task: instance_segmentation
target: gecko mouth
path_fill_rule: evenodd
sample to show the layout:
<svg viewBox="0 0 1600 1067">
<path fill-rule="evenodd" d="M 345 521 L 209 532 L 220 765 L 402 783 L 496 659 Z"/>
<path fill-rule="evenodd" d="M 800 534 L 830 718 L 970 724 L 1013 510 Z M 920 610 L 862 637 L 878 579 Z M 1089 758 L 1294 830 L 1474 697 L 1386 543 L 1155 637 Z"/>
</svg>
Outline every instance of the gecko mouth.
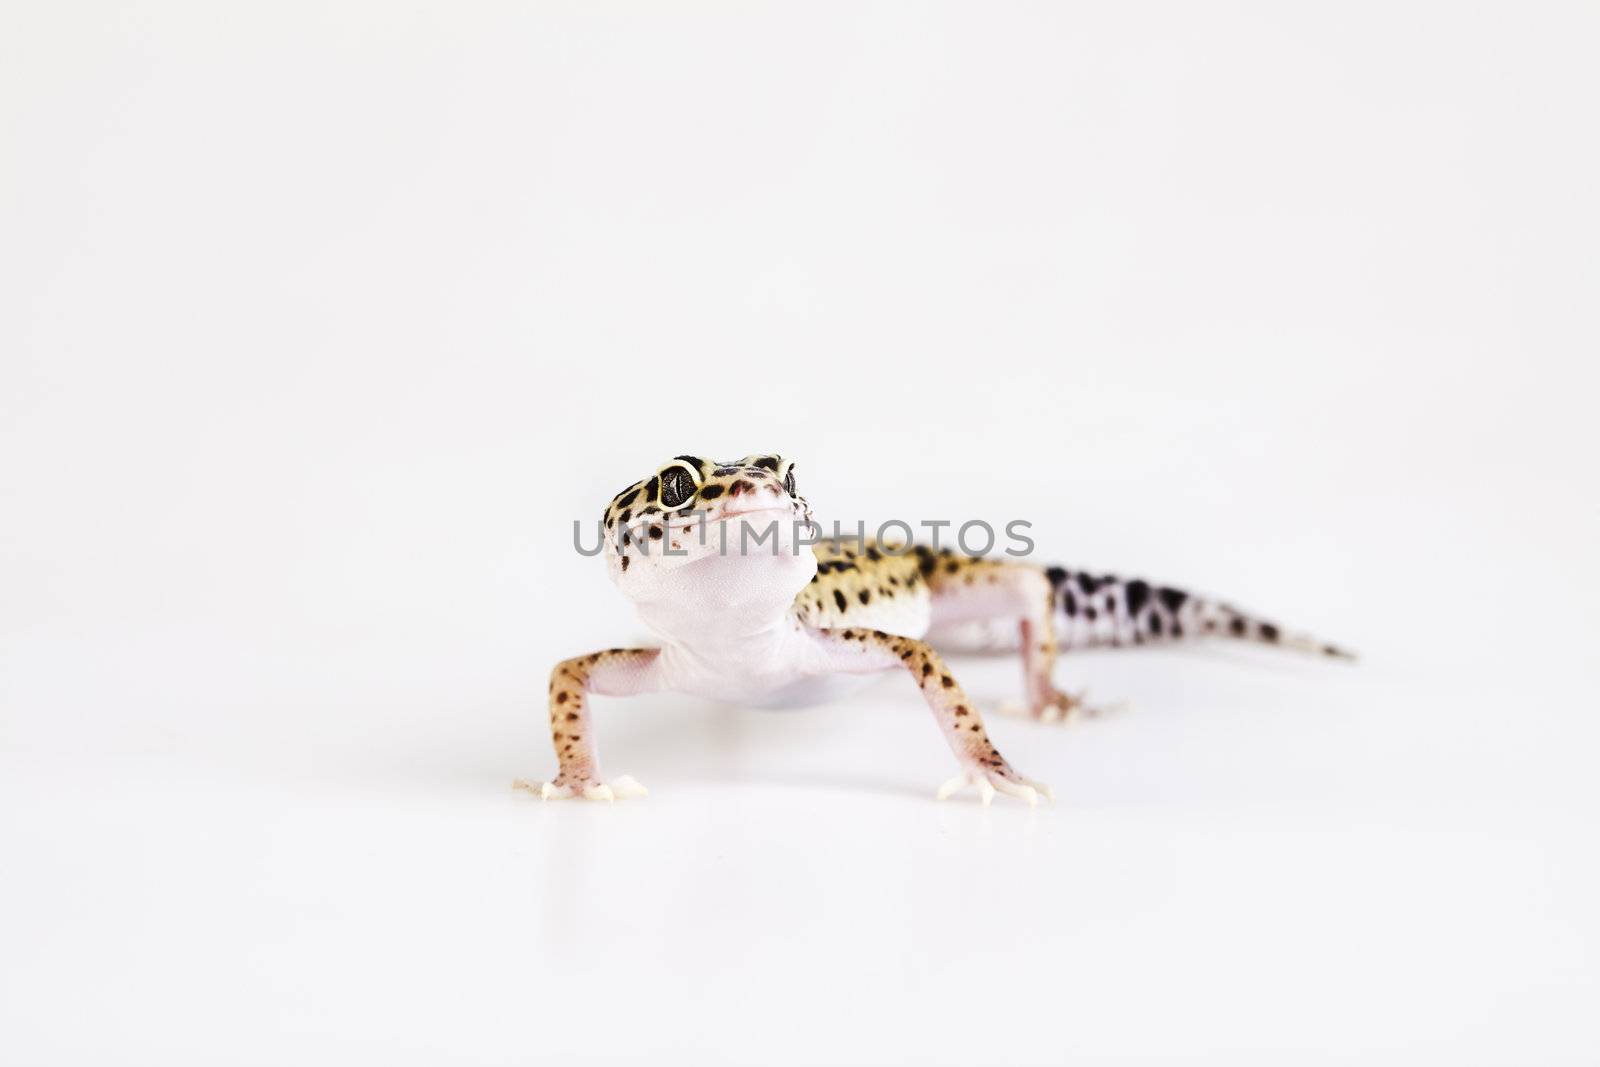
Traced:
<svg viewBox="0 0 1600 1067">
<path fill-rule="evenodd" d="M 735 520 L 763 520 L 771 521 L 787 518 L 803 523 L 807 520 L 797 514 L 792 505 L 784 504 L 731 512 L 724 510 L 716 514 L 703 513 L 683 520 L 669 523 L 668 527 L 675 531 L 687 531 L 699 528 L 703 522 L 708 527 Z"/>
</svg>

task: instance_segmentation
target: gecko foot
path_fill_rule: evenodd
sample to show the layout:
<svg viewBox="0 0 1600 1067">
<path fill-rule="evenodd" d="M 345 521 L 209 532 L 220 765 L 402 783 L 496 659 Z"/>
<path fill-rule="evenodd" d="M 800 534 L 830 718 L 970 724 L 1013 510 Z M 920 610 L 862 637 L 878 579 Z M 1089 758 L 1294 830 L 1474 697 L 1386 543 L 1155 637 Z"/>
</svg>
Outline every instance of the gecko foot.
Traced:
<svg viewBox="0 0 1600 1067">
<path fill-rule="evenodd" d="M 1053 802 L 1054 796 L 1050 787 L 1041 783 L 1015 776 L 1013 771 L 1009 778 L 1006 771 L 977 768 L 957 775 L 944 783 L 937 791 L 936 799 L 944 800 L 970 785 L 975 786 L 984 806 L 990 806 L 997 791 L 1016 797 L 1035 807 L 1041 797 Z"/>
<path fill-rule="evenodd" d="M 647 790 L 636 780 L 628 775 L 622 775 L 607 783 L 594 780 L 565 780 L 559 777 L 553 781 L 534 782 L 518 778 L 513 783 L 513 788 L 529 792 L 545 800 L 581 797 L 585 799 L 611 801 L 647 795 Z"/>
<path fill-rule="evenodd" d="M 1084 699 L 1084 693 L 1070 694 L 1052 688 L 1044 698 L 1036 701 L 1029 707 L 1014 703 L 1003 704 L 998 710 L 1003 714 L 1032 719 L 1036 721 L 1065 724 L 1085 718 L 1100 718 L 1127 711 L 1131 705 L 1125 700 L 1106 705 L 1089 704 Z"/>
</svg>

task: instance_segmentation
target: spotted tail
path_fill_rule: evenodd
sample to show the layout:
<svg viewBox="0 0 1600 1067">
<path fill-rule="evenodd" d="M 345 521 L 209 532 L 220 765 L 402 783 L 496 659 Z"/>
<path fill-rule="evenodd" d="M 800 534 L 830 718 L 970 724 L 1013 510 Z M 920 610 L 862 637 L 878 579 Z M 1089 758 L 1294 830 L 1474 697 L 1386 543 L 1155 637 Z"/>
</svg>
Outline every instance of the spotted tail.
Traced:
<svg viewBox="0 0 1600 1067">
<path fill-rule="evenodd" d="M 1052 586 L 1058 627 L 1058 638 L 1061 648 L 1110 647 L 1155 643 L 1196 636 L 1224 636 L 1270 644 L 1337 658 L 1355 659 L 1354 653 L 1304 635 L 1287 633 L 1278 626 L 1222 604 L 1167 586 L 1153 585 L 1141 579 L 1129 580 L 1054 567 L 1046 570 Z"/>
</svg>

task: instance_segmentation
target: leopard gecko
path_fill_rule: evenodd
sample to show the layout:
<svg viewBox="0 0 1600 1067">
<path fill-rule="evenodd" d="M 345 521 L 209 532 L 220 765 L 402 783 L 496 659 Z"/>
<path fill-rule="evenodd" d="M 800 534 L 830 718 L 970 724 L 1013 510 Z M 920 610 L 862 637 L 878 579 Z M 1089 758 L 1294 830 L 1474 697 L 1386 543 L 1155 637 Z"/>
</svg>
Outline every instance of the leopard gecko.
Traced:
<svg viewBox="0 0 1600 1067">
<path fill-rule="evenodd" d="M 560 772 L 550 781 L 514 783 L 546 799 L 577 797 L 607 801 L 646 792 L 631 776 L 601 778 L 588 695 L 633 696 L 668 690 L 746 706 L 793 706 L 820 702 L 881 671 L 903 671 L 918 687 L 959 764 L 959 773 L 936 791 L 940 800 L 970 786 L 987 805 L 998 791 L 1035 805 L 1050 789 L 1017 773 L 996 748 L 978 710 L 936 648 L 959 651 L 998 626 L 1013 636 L 1023 670 L 1025 714 L 1049 722 L 1094 710 L 1054 686 L 1053 667 L 1062 648 L 1136 644 L 1206 635 L 1229 636 L 1351 659 L 1341 648 L 1296 635 L 1221 603 L 1165 586 L 1002 558 L 864 538 L 815 539 L 810 506 L 797 489 L 795 465 L 780 455 L 758 453 L 730 463 L 680 455 L 613 497 L 603 516 L 603 554 L 612 579 L 661 643 L 658 647 L 614 648 L 563 660 L 554 667 L 549 684 L 549 722 Z"/>
</svg>

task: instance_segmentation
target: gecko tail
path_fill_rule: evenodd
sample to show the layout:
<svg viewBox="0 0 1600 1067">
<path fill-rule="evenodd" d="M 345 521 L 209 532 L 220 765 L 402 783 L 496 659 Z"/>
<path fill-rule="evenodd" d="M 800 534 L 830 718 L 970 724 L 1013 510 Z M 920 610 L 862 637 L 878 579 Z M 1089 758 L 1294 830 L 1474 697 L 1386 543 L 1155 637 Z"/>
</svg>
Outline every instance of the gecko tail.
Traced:
<svg viewBox="0 0 1600 1067">
<path fill-rule="evenodd" d="M 1133 579 L 1051 567 L 1046 572 L 1052 586 L 1061 648 L 1114 647 L 1159 643 L 1201 636 L 1218 636 L 1274 645 L 1331 658 L 1355 661 L 1355 652 L 1307 635 L 1288 632 L 1279 626 L 1226 604 L 1174 588 Z"/>
</svg>

